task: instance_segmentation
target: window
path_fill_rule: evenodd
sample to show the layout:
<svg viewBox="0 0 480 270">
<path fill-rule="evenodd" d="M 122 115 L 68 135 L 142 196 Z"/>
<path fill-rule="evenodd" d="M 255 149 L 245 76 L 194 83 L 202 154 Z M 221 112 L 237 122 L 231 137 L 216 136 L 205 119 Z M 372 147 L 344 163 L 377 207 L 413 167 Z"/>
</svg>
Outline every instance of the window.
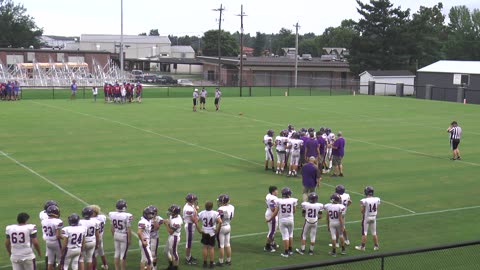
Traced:
<svg viewBox="0 0 480 270">
<path fill-rule="evenodd" d="M 462 74 L 461 77 L 461 85 L 464 86 L 468 86 L 470 83 L 470 75 L 466 74 Z"/>
</svg>

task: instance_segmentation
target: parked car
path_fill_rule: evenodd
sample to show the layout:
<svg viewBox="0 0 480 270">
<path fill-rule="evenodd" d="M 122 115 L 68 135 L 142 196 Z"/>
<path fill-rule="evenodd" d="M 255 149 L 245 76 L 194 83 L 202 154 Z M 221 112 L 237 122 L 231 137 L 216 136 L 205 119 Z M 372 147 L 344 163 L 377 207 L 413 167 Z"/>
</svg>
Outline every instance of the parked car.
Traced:
<svg viewBox="0 0 480 270">
<path fill-rule="evenodd" d="M 159 83 L 164 84 L 177 84 L 177 80 L 170 76 L 164 75 L 163 76 L 159 76 Z"/>
<path fill-rule="evenodd" d="M 143 80 L 141 80 L 145 83 L 158 83 L 159 81 L 159 79 L 157 75 L 153 75 L 149 74 L 143 76 Z"/>
<path fill-rule="evenodd" d="M 193 82 L 187 79 L 178 79 L 177 82 L 178 85 L 185 86 L 194 86 Z"/>
</svg>

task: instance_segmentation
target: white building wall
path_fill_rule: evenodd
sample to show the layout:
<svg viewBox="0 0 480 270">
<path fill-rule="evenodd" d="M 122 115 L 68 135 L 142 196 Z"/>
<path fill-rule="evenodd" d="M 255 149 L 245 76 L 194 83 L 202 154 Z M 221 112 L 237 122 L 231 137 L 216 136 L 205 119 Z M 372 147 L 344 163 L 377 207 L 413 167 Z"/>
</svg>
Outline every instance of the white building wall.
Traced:
<svg viewBox="0 0 480 270">
<path fill-rule="evenodd" d="M 172 74 L 178 73 L 187 74 L 202 74 L 203 72 L 203 65 L 195 65 L 181 64 L 177 64 L 177 68 L 175 71 L 174 66 L 174 64 L 172 64 L 171 63 L 170 68 Z"/>
<path fill-rule="evenodd" d="M 393 77 L 378 77 L 372 76 L 367 72 L 360 77 L 360 94 L 368 94 L 368 85 L 369 81 L 376 81 L 375 88 L 375 95 L 396 95 L 396 83 L 404 83 L 404 95 L 412 95 L 414 91 L 414 77 L 410 76 L 400 77 L 401 76 Z"/>
<path fill-rule="evenodd" d="M 368 94 L 368 82 L 373 80 L 373 77 L 367 72 L 360 76 L 360 94 Z"/>
</svg>

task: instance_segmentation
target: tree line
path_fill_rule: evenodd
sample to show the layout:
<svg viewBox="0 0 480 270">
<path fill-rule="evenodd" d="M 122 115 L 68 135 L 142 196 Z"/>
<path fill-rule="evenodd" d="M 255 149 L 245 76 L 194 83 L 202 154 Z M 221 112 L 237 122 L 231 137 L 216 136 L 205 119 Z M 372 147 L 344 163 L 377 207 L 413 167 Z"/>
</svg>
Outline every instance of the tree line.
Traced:
<svg viewBox="0 0 480 270">
<path fill-rule="evenodd" d="M 480 9 L 470 10 L 466 5 L 453 6 L 446 17 L 443 13 L 443 6 L 441 2 L 431 7 L 421 6 L 417 12 L 412 14 L 409 9 L 403 10 L 387 0 L 371 0 L 367 3 L 357 0 L 357 11 L 362 17 L 357 21 L 349 19 L 343 20 L 339 26 L 326 28 L 322 34 L 306 33 L 299 36 L 299 54 L 310 54 L 315 57 L 325 54 L 323 47 L 338 47 L 348 49 L 349 53 L 347 57 L 352 72 L 357 74 L 365 69 L 406 69 L 414 71 L 441 59 L 458 60 L 480 60 Z M 27 13 L 22 4 L 15 5 L 12 0 L 0 0 L 0 47 L 26 47 L 33 46 L 37 49 L 40 45 L 39 38 L 43 32 L 42 28 L 37 27 L 33 19 Z M 217 56 L 218 52 L 217 46 L 220 33 L 222 56 L 236 56 L 240 54 L 240 32 L 231 33 L 227 31 L 209 30 L 201 36 L 179 36 L 169 35 L 172 45 L 190 45 L 199 55 Z M 243 36 L 244 47 L 252 47 L 254 56 L 282 55 L 284 47 L 295 47 L 295 34 L 291 29 L 281 28 L 278 33 L 269 34 L 257 32 L 254 36 L 248 33 Z M 159 29 L 151 29 L 148 35 L 159 35 Z M 139 35 L 147 35 L 146 32 Z"/>
</svg>

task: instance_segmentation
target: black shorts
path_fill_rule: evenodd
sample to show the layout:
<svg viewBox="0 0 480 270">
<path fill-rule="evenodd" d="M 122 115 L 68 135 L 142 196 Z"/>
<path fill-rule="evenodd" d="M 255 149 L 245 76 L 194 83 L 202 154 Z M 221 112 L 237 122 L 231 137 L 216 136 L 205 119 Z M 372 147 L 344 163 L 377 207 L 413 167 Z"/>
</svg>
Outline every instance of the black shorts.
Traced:
<svg viewBox="0 0 480 270">
<path fill-rule="evenodd" d="M 456 150 L 457 149 L 459 144 L 460 144 L 460 139 L 451 139 L 450 143 L 451 145 L 452 150 Z"/>
<path fill-rule="evenodd" d="M 217 105 L 219 104 L 219 98 L 215 98 L 214 104 Z"/>
<path fill-rule="evenodd" d="M 215 247 L 215 240 L 216 240 L 215 236 L 210 236 L 210 234 L 208 234 L 202 233 L 202 237 L 201 242 L 203 245 L 209 245 L 207 246 Z"/>
<path fill-rule="evenodd" d="M 206 100 L 206 98 L 204 97 L 200 97 L 200 103 L 203 104 L 201 103 L 205 104 Z"/>
<path fill-rule="evenodd" d="M 194 98 L 193 101 L 193 105 L 196 106 L 197 104 L 197 99 Z"/>
</svg>

